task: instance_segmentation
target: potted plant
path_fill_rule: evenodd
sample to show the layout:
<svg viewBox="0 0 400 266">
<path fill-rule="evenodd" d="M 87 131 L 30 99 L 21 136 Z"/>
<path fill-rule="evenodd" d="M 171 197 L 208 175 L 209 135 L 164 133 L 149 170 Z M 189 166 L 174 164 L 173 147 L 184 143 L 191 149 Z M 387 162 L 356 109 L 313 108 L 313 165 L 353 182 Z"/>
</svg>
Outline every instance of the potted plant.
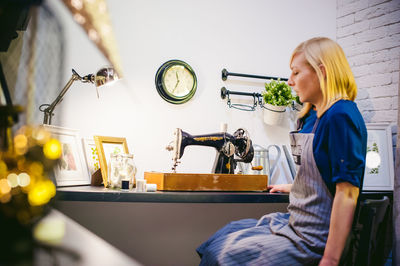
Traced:
<svg viewBox="0 0 400 266">
<path fill-rule="evenodd" d="M 264 122 L 267 124 L 274 125 L 279 124 L 282 119 L 283 114 L 286 110 L 286 107 L 291 104 L 294 99 L 291 87 L 283 81 L 279 80 L 272 80 L 268 83 L 265 84 L 265 91 L 262 92 L 262 96 L 264 101 Z"/>
</svg>

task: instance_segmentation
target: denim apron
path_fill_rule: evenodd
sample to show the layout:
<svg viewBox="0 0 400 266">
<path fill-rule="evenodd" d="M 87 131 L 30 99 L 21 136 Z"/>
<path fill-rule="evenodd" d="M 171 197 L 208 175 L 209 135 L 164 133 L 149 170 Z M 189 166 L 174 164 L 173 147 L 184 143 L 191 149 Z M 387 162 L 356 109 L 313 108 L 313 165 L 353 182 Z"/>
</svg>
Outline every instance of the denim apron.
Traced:
<svg viewBox="0 0 400 266">
<path fill-rule="evenodd" d="M 311 133 L 290 132 L 290 139 L 293 156 L 298 169 L 289 197 L 288 213 L 270 213 L 258 219 L 246 219 L 232 222 L 221 229 L 199 247 L 197 251 L 202 258 L 200 265 L 318 265 L 324 251 L 328 235 L 333 198 L 321 176 L 314 159 L 313 146 L 314 133 L 319 121 L 317 118 Z"/>
</svg>

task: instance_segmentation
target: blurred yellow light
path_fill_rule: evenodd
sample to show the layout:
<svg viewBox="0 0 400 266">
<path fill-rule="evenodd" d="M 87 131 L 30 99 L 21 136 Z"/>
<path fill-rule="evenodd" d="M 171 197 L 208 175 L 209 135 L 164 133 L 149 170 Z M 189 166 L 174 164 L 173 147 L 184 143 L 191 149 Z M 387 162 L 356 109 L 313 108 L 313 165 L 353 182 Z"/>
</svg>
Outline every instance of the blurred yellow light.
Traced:
<svg viewBox="0 0 400 266">
<path fill-rule="evenodd" d="M 1 160 L 0 161 L 0 177 L 5 176 L 8 170 L 8 168 L 5 162 Z"/>
<path fill-rule="evenodd" d="M 55 194 L 56 190 L 54 184 L 49 180 L 44 180 L 46 181 L 41 181 L 36 184 L 35 185 L 29 192 L 28 194 L 28 198 L 30 205 L 34 206 L 38 206 L 46 204 Z"/>
<path fill-rule="evenodd" d="M 19 185 L 18 182 L 18 175 L 14 173 L 10 173 L 7 177 L 7 179 L 11 187 L 14 188 L 18 186 Z"/>
<path fill-rule="evenodd" d="M 28 149 L 28 140 L 26 136 L 21 134 L 14 136 L 14 144 L 15 150 L 17 154 L 25 154 Z"/>
<path fill-rule="evenodd" d="M 7 194 L 11 191 L 11 187 L 7 179 L 1 179 L 0 182 L 0 194 Z"/>
<path fill-rule="evenodd" d="M 38 240 L 49 244 L 59 244 L 62 240 L 65 234 L 65 221 L 58 217 L 46 217 L 43 219 L 34 227 L 33 232 L 34 237 Z"/>
<path fill-rule="evenodd" d="M 11 194 L 9 192 L 8 194 L 2 195 L 0 193 L 0 202 L 5 204 L 5 203 L 9 202 L 11 198 Z"/>
<path fill-rule="evenodd" d="M 59 141 L 56 139 L 51 139 L 44 145 L 43 150 L 43 151 L 46 157 L 53 160 L 60 158 L 62 151 L 61 145 Z"/>
<path fill-rule="evenodd" d="M 34 162 L 30 164 L 29 168 L 29 172 L 33 175 L 37 175 L 39 176 L 43 174 L 43 167 L 42 163 L 38 162 Z"/>
<path fill-rule="evenodd" d="M 43 128 L 39 128 L 35 130 L 34 130 L 32 134 L 32 136 L 38 143 L 43 145 L 44 144 L 50 139 L 51 135 L 52 134 Z"/>
<path fill-rule="evenodd" d="M 25 187 L 29 185 L 30 183 L 30 176 L 26 173 L 20 173 L 17 177 L 18 183 L 21 187 Z"/>
</svg>

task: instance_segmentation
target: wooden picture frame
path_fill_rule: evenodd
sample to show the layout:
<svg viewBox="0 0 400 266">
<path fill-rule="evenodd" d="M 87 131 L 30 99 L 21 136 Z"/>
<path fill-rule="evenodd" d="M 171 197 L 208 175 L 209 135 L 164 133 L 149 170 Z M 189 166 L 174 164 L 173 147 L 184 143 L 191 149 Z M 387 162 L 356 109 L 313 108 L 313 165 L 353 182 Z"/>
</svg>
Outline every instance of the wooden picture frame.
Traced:
<svg viewBox="0 0 400 266">
<path fill-rule="evenodd" d="M 83 154 L 82 146 L 81 141 L 78 130 L 48 125 L 44 125 L 44 128 L 50 132 L 51 132 L 52 136 L 60 141 L 62 148 L 62 153 L 61 157 L 58 162 L 54 168 L 54 174 L 56 185 L 57 187 L 66 186 L 86 185 L 90 185 L 90 179 L 88 171 Z"/>
<path fill-rule="evenodd" d="M 393 152 L 392 135 L 391 124 L 387 123 L 376 123 L 372 124 L 366 124 L 368 133 L 366 167 L 364 175 L 363 190 L 366 191 L 393 191 L 394 183 L 394 161 Z"/>
<path fill-rule="evenodd" d="M 129 152 L 127 144 L 126 138 L 117 137 L 101 136 L 94 136 L 94 140 L 97 148 L 98 153 L 101 172 L 104 186 L 107 187 L 108 185 L 108 164 L 111 153 L 124 153 L 128 154 Z"/>
</svg>

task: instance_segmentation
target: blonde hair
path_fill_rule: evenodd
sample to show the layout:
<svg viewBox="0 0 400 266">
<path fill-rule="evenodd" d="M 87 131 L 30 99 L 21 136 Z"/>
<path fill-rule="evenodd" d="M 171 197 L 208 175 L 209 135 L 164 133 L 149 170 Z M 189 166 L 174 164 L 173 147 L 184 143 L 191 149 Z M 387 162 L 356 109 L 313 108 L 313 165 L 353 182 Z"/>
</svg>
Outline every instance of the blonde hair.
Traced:
<svg viewBox="0 0 400 266">
<path fill-rule="evenodd" d="M 320 110 L 317 110 L 317 116 L 319 117 L 337 101 L 341 99 L 345 99 L 353 101 L 356 97 L 357 93 L 357 88 L 354 77 L 349 64 L 341 47 L 334 41 L 325 37 L 315 37 L 299 44 L 293 52 L 291 57 L 290 64 L 293 60 L 294 56 L 303 52 L 307 62 L 315 71 L 318 76 L 323 97 L 323 102 Z M 304 117 L 309 112 L 312 107 L 312 103 L 305 103 L 299 114 L 299 118 Z M 326 77 L 324 75 L 320 67 L 321 63 L 325 69 Z"/>
</svg>

